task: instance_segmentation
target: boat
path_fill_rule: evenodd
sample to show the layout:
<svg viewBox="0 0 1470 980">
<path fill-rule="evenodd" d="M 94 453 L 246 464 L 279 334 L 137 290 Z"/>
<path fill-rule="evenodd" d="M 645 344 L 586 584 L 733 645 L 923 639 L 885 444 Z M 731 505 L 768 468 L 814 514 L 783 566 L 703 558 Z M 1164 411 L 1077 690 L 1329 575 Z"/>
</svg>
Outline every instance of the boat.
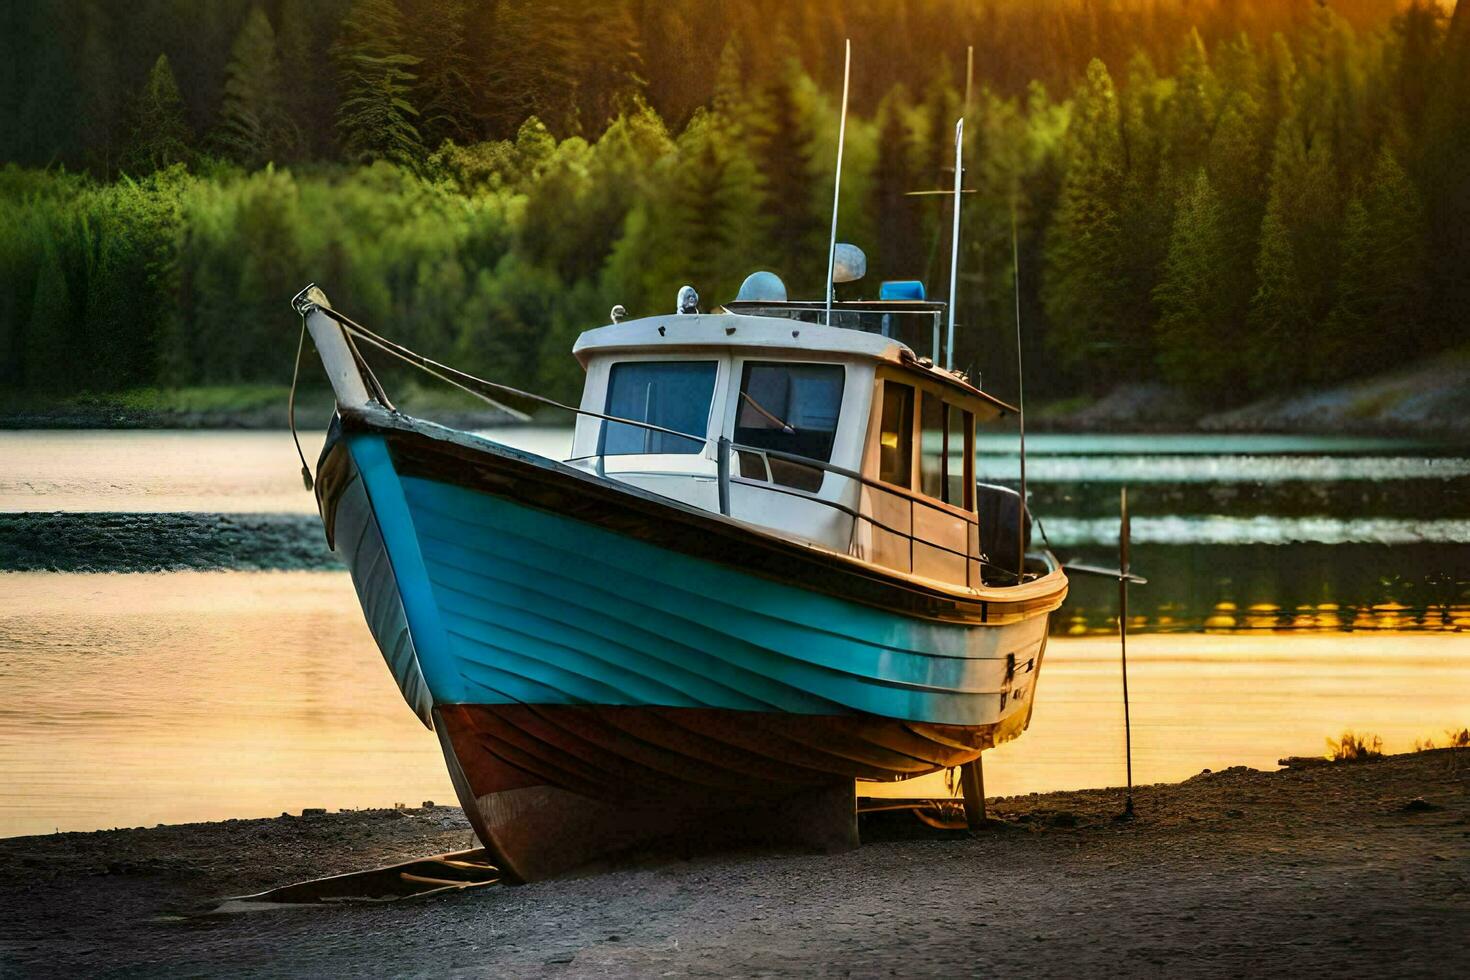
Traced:
<svg viewBox="0 0 1470 980">
<path fill-rule="evenodd" d="M 977 774 L 980 753 L 1023 733 L 1031 717 L 1051 616 L 1067 596 L 1067 574 L 1051 551 L 1030 544 L 1031 519 L 1017 491 L 975 479 L 975 429 L 1016 409 L 917 351 L 931 337 L 936 356 L 946 304 L 927 300 L 920 282 L 883 283 L 876 300 L 792 302 L 774 273 L 756 272 L 726 305 L 701 313 L 696 292 L 685 286 L 671 312 L 613 321 L 580 334 L 572 352 L 586 373 L 568 459 L 550 459 L 395 410 L 361 353 L 369 344 L 464 386 L 470 377 L 410 352 L 338 312 L 315 285 L 293 299 L 328 373 L 338 405 L 314 478 L 326 539 L 350 571 L 368 626 L 409 707 L 436 733 L 463 810 L 506 881 L 531 882 L 655 843 L 773 843 L 830 852 L 857 846 L 856 787 L 962 767 Z"/>
</svg>

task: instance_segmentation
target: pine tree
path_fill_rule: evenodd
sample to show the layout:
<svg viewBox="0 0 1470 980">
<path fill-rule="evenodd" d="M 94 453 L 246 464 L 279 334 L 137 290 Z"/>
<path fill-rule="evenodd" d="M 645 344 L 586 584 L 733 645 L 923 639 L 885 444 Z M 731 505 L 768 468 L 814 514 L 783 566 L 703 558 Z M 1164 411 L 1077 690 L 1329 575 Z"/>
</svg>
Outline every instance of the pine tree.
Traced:
<svg viewBox="0 0 1470 980">
<path fill-rule="evenodd" d="M 1302 283 L 1288 223 L 1286 204 L 1282 194 L 1273 188 L 1262 225 L 1256 265 L 1257 291 L 1252 298 L 1248 349 L 1252 364 L 1249 386 L 1260 391 L 1280 382 L 1293 380 L 1306 372 L 1295 360 L 1309 355 L 1314 324 L 1306 288 Z"/>
<path fill-rule="evenodd" d="M 1266 201 L 1266 178 L 1262 148 L 1258 143 L 1260 111 L 1248 94 L 1241 92 L 1228 102 L 1222 111 L 1209 147 L 1206 168 L 1212 189 L 1219 196 L 1221 235 L 1224 243 L 1220 284 L 1222 289 L 1223 321 L 1236 336 L 1243 334 L 1251 298 L 1256 290 L 1255 261 Z"/>
<path fill-rule="evenodd" d="M 741 50 L 737 42 L 732 39 L 723 46 L 717 68 L 711 106 L 715 113 L 729 120 L 736 120 L 742 113 L 745 107 L 744 71 L 745 67 Z"/>
<path fill-rule="evenodd" d="M 287 157 L 296 143 L 296 134 L 286 111 L 283 83 L 274 32 L 267 17 L 259 6 L 253 6 L 235 40 L 227 66 L 223 102 L 214 142 L 228 155 L 246 166 L 253 167 Z"/>
<path fill-rule="evenodd" d="M 481 64 L 483 72 L 476 85 L 484 101 L 481 113 L 485 128 L 496 137 L 508 137 L 518 132 L 521 123 L 534 115 L 553 132 L 565 136 L 578 130 L 578 64 L 580 20 L 569 0 L 544 0 L 540 3 L 503 3 L 495 6 L 490 28 L 490 42 Z"/>
<path fill-rule="evenodd" d="M 1131 245 L 1123 252 L 1120 273 L 1128 302 L 1127 321 L 1142 327 L 1154 321 L 1153 297 L 1169 245 L 1174 199 L 1178 196 L 1169 166 L 1169 112 L 1174 111 L 1176 103 L 1162 101 L 1160 80 L 1152 62 L 1141 49 L 1129 60 L 1127 85 L 1120 99 L 1120 119 L 1124 157 L 1124 180 L 1118 207 L 1120 237 Z M 1146 331 L 1130 331 L 1130 358 L 1147 359 Z"/>
<path fill-rule="evenodd" d="M 1166 161 L 1171 181 L 1187 182 L 1198 167 L 1202 165 L 1214 125 L 1218 85 L 1208 63 L 1203 43 L 1197 30 L 1191 30 L 1187 37 L 1176 74 L 1174 91 L 1168 103 L 1165 124 Z"/>
<path fill-rule="evenodd" d="M 576 60 L 582 69 L 578 87 L 578 107 L 584 127 L 593 132 L 600 132 L 614 118 L 644 96 L 647 87 L 639 33 L 628 0 L 605 0 L 584 9 Z"/>
<path fill-rule="evenodd" d="M 1287 117 L 1279 127 L 1270 179 L 1270 188 L 1256 263 L 1257 292 L 1252 299 L 1249 334 L 1256 367 L 1255 380 L 1260 386 L 1297 381 L 1312 376 L 1318 366 L 1310 356 L 1319 339 L 1318 331 L 1330 307 L 1332 274 L 1337 269 L 1340 226 L 1336 170 L 1332 160 L 1330 139 L 1322 132 L 1307 133 L 1295 117 Z"/>
<path fill-rule="evenodd" d="M 410 100 L 417 77 L 413 71 L 420 59 L 405 52 L 402 16 L 394 0 L 355 0 L 342 24 L 341 34 L 333 48 L 342 100 L 338 110 L 337 127 L 344 155 L 361 164 L 382 158 L 415 169 L 425 154 L 421 136 L 414 122 L 420 113 Z"/>
<path fill-rule="evenodd" d="M 637 217 L 643 241 L 641 251 L 652 260 L 636 270 L 624 269 L 642 280 L 644 297 L 659 308 L 667 308 L 679 283 L 694 284 L 707 306 L 733 296 L 743 276 L 757 268 L 770 268 L 789 279 L 787 271 L 773 264 L 769 255 L 762 253 L 762 213 L 757 186 L 755 162 L 742 140 L 731 139 L 730 122 L 704 110 L 697 112 L 676 142 L 675 151 L 665 162 L 650 208 Z"/>
<path fill-rule="evenodd" d="M 331 143 L 329 128 L 330 112 L 328 80 L 324 76 L 316 50 L 316 33 L 310 10 L 310 0 L 283 0 L 280 16 L 280 29 L 277 34 L 277 44 L 284 95 L 284 108 L 292 130 L 298 137 L 297 149 L 302 156 L 309 156 L 323 152 Z"/>
<path fill-rule="evenodd" d="M 1230 258 L 1222 205 L 1204 170 L 1200 170 L 1177 208 L 1162 277 L 1154 295 L 1160 315 L 1156 323 L 1160 367 L 1170 381 L 1215 392 L 1230 390 L 1238 380 L 1236 373 L 1238 338 L 1226 288 Z"/>
<path fill-rule="evenodd" d="M 688 4 L 660 3 L 644 3 L 640 33 L 642 37 L 657 41 L 662 55 L 647 57 L 643 63 L 647 97 L 651 105 L 673 129 L 682 127 L 705 98 L 707 71 L 698 56 L 699 35 L 707 31 L 707 25 L 690 23 L 700 13 Z M 779 26 L 773 41 L 768 30 L 758 46 L 778 51 L 784 47 Z M 784 60 L 785 51 L 775 56 L 777 66 Z M 745 44 L 744 51 L 757 55 L 752 45 Z M 757 70 L 751 77 L 763 77 Z"/>
<path fill-rule="evenodd" d="M 412 24 L 410 46 L 413 54 L 420 59 L 414 101 L 421 109 L 419 128 L 428 147 L 436 147 L 445 140 L 472 141 L 476 133 L 474 118 L 475 97 L 470 80 L 472 72 L 466 37 L 466 0 L 425 0 L 417 8 Z"/>
<path fill-rule="evenodd" d="M 763 262 L 783 277 L 794 294 L 813 295 L 822 285 L 825 250 L 816 247 L 823 238 L 821 213 L 814 209 L 814 127 L 801 89 L 806 77 L 794 56 L 764 91 L 766 116 L 751 140 L 764 185 L 764 202 L 760 210 L 768 222 L 765 238 L 769 251 Z"/>
<path fill-rule="evenodd" d="M 1273 35 L 1266 57 L 1262 82 L 1263 98 L 1261 105 L 1261 130 L 1258 138 L 1264 145 L 1273 146 L 1281 122 L 1296 111 L 1295 98 L 1298 76 L 1296 62 L 1289 43 L 1280 33 Z"/>
<path fill-rule="evenodd" d="M 1051 324 L 1051 338 L 1063 363 L 1093 362 L 1099 376 L 1137 373 L 1144 365 L 1131 362 L 1129 354 L 1137 348 L 1136 335 L 1147 330 L 1147 324 L 1134 323 L 1127 315 L 1133 298 L 1128 295 L 1122 274 L 1128 246 L 1121 233 L 1120 206 L 1124 180 L 1124 163 L 1118 102 L 1111 77 L 1102 61 L 1093 59 L 1075 96 L 1063 152 L 1067 169 L 1046 245 L 1043 299 Z"/>
<path fill-rule="evenodd" d="M 1425 275 L 1424 216 L 1417 192 L 1387 146 L 1380 149 L 1365 193 L 1350 200 L 1344 224 L 1343 261 L 1337 281 L 1336 300 L 1326 325 L 1323 347 L 1316 355 L 1322 377 L 1332 378 L 1367 372 L 1434 348 L 1434 337 L 1426 328 L 1427 292 Z"/>
<path fill-rule="evenodd" d="M 190 159 L 193 136 L 184 114 L 184 107 L 167 55 L 159 54 L 142 88 L 134 98 L 131 113 L 131 134 L 122 162 L 123 169 L 135 174 L 147 174 Z"/>
<path fill-rule="evenodd" d="M 1222 99 L 1248 97 L 1254 105 L 1261 106 L 1266 98 L 1265 82 L 1262 72 L 1261 58 L 1249 34 L 1242 33 L 1217 48 L 1215 55 L 1215 73 L 1219 81 Z"/>
</svg>

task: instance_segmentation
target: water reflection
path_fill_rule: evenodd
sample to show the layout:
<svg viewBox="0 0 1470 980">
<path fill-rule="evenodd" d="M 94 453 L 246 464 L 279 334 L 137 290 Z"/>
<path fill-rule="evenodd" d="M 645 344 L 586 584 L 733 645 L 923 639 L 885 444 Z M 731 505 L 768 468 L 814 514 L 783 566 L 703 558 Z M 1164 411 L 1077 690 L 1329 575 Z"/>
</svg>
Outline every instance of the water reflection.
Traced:
<svg viewBox="0 0 1470 980">
<path fill-rule="evenodd" d="M 0 775 L 0 835 L 275 814 L 308 806 L 343 807 L 454 800 L 435 740 L 406 708 L 371 639 L 346 573 L 179 573 L 141 575 L 0 573 Z"/>
<path fill-rule="evenodd" d="M 1387 546 L 1378 544 L 1212 545 L 1135 545 L 1132 566 L 1150 579 L 1147 586 L 1130 588 L 1130 626 L 1140 631 L 1229 630 L 1384 630 L 1446 632 L 1470 632 L 1470 545 L 1459 542 Z M 1116 631 L 1117 584 L 1109 580 L 1074 575 L 1068 602 L 1053 624 L 1055 633 L 1074 635 Z M 1058 548 L 1067 558 L 1097 565 L 1116 565 L 1116 547 Z"/>
</svg>

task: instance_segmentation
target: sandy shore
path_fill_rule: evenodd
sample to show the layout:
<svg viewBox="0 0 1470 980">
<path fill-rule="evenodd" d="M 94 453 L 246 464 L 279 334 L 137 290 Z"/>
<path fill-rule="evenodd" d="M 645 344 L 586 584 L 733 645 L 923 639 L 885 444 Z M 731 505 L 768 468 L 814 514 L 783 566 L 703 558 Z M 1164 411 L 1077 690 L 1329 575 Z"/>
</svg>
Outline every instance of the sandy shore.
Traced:
<svg viewBox="0 0 1470 980">
<path fill-rule="evenodd" d="M 503 887 L 389 904 L 300 907 L 223 916 L 186 915 L 224 896 L 474 845 L 457 809 L 373 811 L 0 840 L 0 975 L 181 974 L 798 975 L 1318 975 L 1465 976 L 1470 967 L 1470 750 L 1439 750 L 1366 763 L 1265 773 L 1237 768 L 1137 790 L 1137 821 L 1117 822 L 1121 792 L 1102 790 L 992 800 L 998 827 L 977 839 L 924 837 L 903 825 L 868 826 L 863 848 L 838 856 L 747 854 L 669 862 L 517 888 Z"/>
</svg>

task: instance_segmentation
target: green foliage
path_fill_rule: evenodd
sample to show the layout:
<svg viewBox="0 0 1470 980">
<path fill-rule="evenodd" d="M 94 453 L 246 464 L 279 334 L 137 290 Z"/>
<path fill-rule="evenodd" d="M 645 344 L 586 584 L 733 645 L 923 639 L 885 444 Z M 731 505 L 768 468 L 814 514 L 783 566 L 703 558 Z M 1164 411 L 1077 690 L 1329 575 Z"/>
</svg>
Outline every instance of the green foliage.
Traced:
<svg viewBox="0 0 1470 980">
<path fill-rule="evenodd" d="M 429 354 L 569 398 L 581 381 L 567 348 L 617 302 L 636 314 L 667 310 L 685 281 L 713 308 L 757 267 L 778 271 L 798 298 L 822 295 L 837 127 L 840 37 L 852 36 L 857 66 L 847 132 L 839 235 L 868 251 L 870 278 L 839 293 L 870 296 L 881 279 L 921 277 L 941 297 L 948 284 L 949 199 L 908 193 L 949 186 L 954 118 L 966 113 L 966 195 L 960 249 L 959 359 L 1001 394 L 1011 389 L 1014 293 L 1018 286 L 1034 393 L 1089 398 L 1126 379 L 1162 376 L 1207 398 L 1238 398 L 1275 387 L 1331 382 L 1470 341 L 1470 181 L 1470 7 L 1368 0 L 1334 8 L 1228 2 L 884 0 L 862 5 L 558 0 L 472 4 L 462 0 L 226 0 L 204 4 L 147 0 L 52 0 L 16 6 L 0 36 L 0 111 L 0 158 L 25 163 L 0 170 L 0 384 L 71 391 L 276 383 L 288 369 L 294 325 L 282 302 L 309 278 L 321 282 L 339 305 Z M 957 71 L 973 41 L 979 73 L 967 107 Z M 1022 261 L 1011 263 L 1012 213 Z"/>
</svg>

